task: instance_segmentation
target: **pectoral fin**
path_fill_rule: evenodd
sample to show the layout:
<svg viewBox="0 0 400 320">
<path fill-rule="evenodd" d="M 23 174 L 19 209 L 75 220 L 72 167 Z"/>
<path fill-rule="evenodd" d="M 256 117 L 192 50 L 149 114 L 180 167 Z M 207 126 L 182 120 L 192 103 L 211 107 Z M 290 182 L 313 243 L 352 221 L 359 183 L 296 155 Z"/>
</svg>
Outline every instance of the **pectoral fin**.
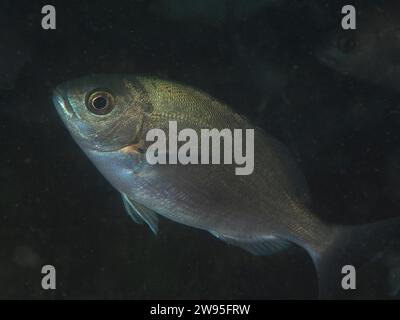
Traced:
<svg viewBox="0 0 400 320">
<path fill-rule="evenodd" d="M 128 214 L 136 223 L 141 224 L 147 224 L 153 233 L 157 235 L 158 231 L 158 224 L 159 220 L 156 213 L 153 211 L 131 199 L 125 194 L 121 192 L 121 194 L 123 200 L 124 206 Z"/>
</svg>

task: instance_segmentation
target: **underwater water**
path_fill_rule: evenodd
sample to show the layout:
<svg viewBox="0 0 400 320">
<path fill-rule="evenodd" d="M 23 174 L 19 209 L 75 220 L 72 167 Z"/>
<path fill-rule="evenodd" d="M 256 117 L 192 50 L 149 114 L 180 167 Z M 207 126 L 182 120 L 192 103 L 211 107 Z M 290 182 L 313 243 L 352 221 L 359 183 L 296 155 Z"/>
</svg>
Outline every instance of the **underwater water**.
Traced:
<svg viewBox="0 0 400 320">
<path fill-rule="evenodd" d="M 143 74 L 179 82 L 201 90 L 225 103 L 287 146 L 306 179 L 312 200 L 312 212 L 327 224 L 356 225 L 380 221 L 400 216 L 400 72 L 397 52 L 400 48 L 400 5 L 392 0 L 352 1 L 357 13 L 357 30 L 343 30 L 341 25 L 343 1 L 292 0 L 258 1 L 168 1 L 164 0 L 118 1 L 51 1 L 56 10 L 56 30 L 44 30 L 41 26 L 43 1 L 5 1 L 0 4 L 0 144 L 1 148 L 0 185 L 0 299 L 314 299 L 318 297 L 318 283 L 313 260 L 303 247 L 294 246 L 271 255 L 255 256 L 235 246 L 230 246 L 206 232 L 161 218 L 157 237 L 143 225 L 135 224 L 125 211 L 120 195 L 94 166 L 70 136 L 52 103 L 52 91 L 61 82 L 95 73 Z M 390 238 L 378 252 L 371 249 L 369 257 L 357 271 L 357 289 L 346 293 L 346 298 L 394 299 L 400 295 L 400 233 Z M 57 290 L 42 290 L 42 265 L 53 265 L 57 271 Z"/>
</svg>

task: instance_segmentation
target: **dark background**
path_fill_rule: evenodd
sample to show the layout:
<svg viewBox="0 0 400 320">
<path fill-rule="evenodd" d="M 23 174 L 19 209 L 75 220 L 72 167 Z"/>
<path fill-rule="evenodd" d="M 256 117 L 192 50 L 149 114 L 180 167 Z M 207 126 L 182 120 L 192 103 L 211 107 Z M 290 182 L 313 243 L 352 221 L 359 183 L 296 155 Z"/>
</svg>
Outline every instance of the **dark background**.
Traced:
<svg viewBox="0 0 400 320">
<path fill-rule="evenodd" d="M 354 224 L 375 221 L 399 215 L 400 203 L 400 111 L 397 93 L 387 88 L 372 85 L 335 72 L 320 63 L 314 54 L 315 48 L 340 27 L 340 1 L 282 1 L 280 5 L 261 9 L 246 19 L 228 19 L 213 24 L 203 19 L 173 20 L 156 10 L 157 1 L 19 1 L 2 1 L 0 8 L 0 57 L 3 62 L 0 72 L 0 298 L 46 299 L 51 298 L 204 299 L 316 298 L 317 284 L 313 263 L 304 250 L 296 247 L 269 257 L 255 257 L 237 248 L 230 247 L 206 233 L 161 219 L 159 237 L 152 235 L 146 227 L 135 225 L 125 213 L 119 195 L 96 170 L 70 137 L 51 104 L 51 90 L 60 82 L 77 76 L 102 72 L 150 74 L 185 83 L 206 91 L 247 116 L 290 148 L 307 178 L 313 199 L 313 211 L 329 223 Z M 389 288 L 400 284 L 400 271 L 396 271 L 400 235 L 384 253 L 380 263 L 372 262 L 360 272 L 358 289 L 351 297 L 390 298 Z M 41 267 L 45 264 L 55 265 L 57 272 L 57 290 L 50 292 L 41 289 Z M 57 30 L 41 29 L 41 7 L 46 4 L 55 5 L 57 12 Z M 367 8 L 378 3 L 384 7 L 392 1 L 355 1 L 356 8 Z M 289 79 L 284 87 L 274 86 L 282 72 Z M 280 70 L 265 76 L 262 66 L 268 71 L 269 60 Z M 237 41 L 246 48 L 247 58 L 238 50 Z M 265 103 L 267 107 L 260 113 L 257 106 Z"/>
</svg>

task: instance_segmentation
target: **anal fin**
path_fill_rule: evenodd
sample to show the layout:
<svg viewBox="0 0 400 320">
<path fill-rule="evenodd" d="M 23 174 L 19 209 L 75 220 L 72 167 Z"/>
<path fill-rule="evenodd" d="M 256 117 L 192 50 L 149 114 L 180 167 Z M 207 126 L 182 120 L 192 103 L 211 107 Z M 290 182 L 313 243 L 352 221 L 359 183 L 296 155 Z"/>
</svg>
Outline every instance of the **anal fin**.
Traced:
<svg viewBox="0 0 400 320">
<path fill-rule="evenodd" d="M 231 237 L 219 234 L 211 231 L 211 235 L 212 234 L 219 239 L 224 241 L 229 244 L 239 247 L 255 255 L 271 255 L 282 250 L 286 249 L 293 244 L 289 241 L 275 236 L 249 237 L 236 239 L 236 238 Z"/>
</svg>

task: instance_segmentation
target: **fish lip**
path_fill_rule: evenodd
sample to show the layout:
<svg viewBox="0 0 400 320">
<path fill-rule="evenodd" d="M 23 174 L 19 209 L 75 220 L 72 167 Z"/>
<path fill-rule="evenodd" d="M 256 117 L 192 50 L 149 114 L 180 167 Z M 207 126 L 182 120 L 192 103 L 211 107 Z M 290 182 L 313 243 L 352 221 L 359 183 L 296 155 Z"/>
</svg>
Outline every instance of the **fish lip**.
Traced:
<svg viewBox="0 0 400 320">
<path fill-rule="evenodd" d="M 57 110 L 60 114 L 61 115 L 65 117 L 70 118 L 72 117 L 74 113 L 72 108 L 68 101 L 64 98 L 63 92 L 60 88 L 56 87 L 58 88 L 54 89 L 52 99 L 53 103 Z"/>
</svg>

